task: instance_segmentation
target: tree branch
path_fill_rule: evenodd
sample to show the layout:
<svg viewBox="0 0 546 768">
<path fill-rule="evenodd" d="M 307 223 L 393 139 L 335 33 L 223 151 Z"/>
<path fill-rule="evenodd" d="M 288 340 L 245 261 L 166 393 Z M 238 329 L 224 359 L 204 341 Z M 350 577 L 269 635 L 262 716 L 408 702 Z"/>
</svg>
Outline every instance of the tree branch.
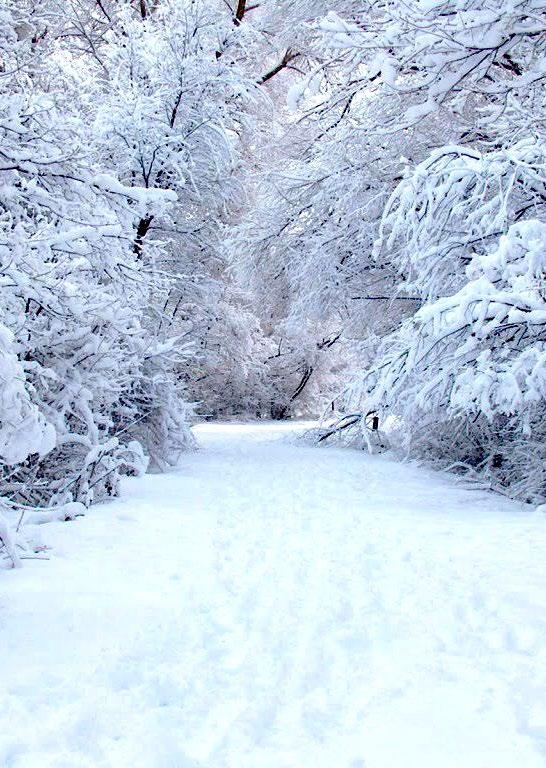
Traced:
<svg viewBox="0 0 546 768">
<path fill-rule="evenodd" d="M 293 53 L 288 49 L 283 56 L 280 62 L 267 72 L 259 78 L 258 83 L 259 85 L 263 85 L 274 77 L 280 72 L 287 68 L 290 63 L 301 54 L 297 53 Z"/>
</svg>

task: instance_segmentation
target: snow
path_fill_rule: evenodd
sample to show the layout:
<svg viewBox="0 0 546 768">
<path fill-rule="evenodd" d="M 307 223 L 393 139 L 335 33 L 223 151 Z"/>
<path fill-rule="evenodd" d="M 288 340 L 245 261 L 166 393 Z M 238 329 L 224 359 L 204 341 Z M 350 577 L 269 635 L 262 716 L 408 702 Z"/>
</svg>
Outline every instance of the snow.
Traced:
<svg viewBox="0 0 546 768">
<path fill-rule="evenodd" d="M 0 543 L 3 547 L 12 565 L 12 567 L 17 568 L 21 566 L 21 562 L 17 551 L 17 547 L 10 527 L 7 521 L 1 513 L 0 516 Z"/>
<path fill-rule="evenodd" d="M 42 457 L 55 447 L 56 438 L 53 427 L 45 419 L 36 406 L 31 401 L 25 386 L 25 373 L 16 353 L 15 337 L 9 328 L 0 323 L 0 459 L 11 465 L 23 461 L 32 453 L 37 453 Z"/>
<path fill-rule="evenodd" d="M 543 768 L 546 764 L 546 518 L 498 496 L 457 486 L 451 477 L 343 448 L 316 448 L 293 440 L 300 424 L 206 425 L 196 429 L 201 451 L 185 454 L 176 472 L 126 480 L 123 500 L 94 507 L 85 517 L 34 529 L 51 548 L 49 561 L 26 560 L 22 569 L 0 571 L 0 767 L 10 768 L 438 768 Z"/>
<path fill-rule="evenodd" d="M 299 80 L 292 84 L 292 86 L 287 90 L 286 101 L 289 111 L 295 112 L 299 109 L 299 105 L 308 86 L 308 78 L 304 78 L 303 80 Z"/>
</svg>

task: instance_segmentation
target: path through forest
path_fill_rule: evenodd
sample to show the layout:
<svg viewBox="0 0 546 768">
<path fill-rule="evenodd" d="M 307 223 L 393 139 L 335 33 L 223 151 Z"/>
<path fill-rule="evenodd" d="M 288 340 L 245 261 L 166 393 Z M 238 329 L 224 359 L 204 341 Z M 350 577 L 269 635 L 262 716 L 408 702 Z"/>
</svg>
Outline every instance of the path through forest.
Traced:
<svg viewBox="0 0 546 768">
<path fill-rule="evenodd" d="M 294 425 L 203 425 L 196 430 L 203 449 L 183 457 L 179 472 L 126 481 L 124 499 L 92 509 L 84 519 L 40 527 L 41 536 L 52 548 L 49 562 L 27 561 L 23 570 L 0 572 L 0 767 L 5 768 L 510 768 L 546 767 L 546 519 L 492 494 L 459 488 L 451 478 L 356 451 L 308 447 L 294 441 Z"/>
</svg>

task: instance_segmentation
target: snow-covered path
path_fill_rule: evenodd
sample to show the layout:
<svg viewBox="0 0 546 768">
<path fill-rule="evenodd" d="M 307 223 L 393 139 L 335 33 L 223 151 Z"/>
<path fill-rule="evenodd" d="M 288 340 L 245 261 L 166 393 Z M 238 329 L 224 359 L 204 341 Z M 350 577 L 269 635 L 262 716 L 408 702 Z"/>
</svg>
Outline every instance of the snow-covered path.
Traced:
<svg viewBox="0 0 546 768">
<path fill-rule="evenodd" d="M 185 457 L 178 473 L 127 481 L 124 500 L 92 509 L 85 519 L 42 527 L 42 537 L 54 548 L 49 562 L 28 561 L 21 571 L 0 571 L 0 767 L 5 768 L 466 768 L 544 768 L 546 760 L 546 519 L 489 494 L 457 488 L 449 478 L 354 451 L 306 447 L 288 442 L 289 425 L 205 426 L 197 430 L 203 450 Z"/>
</svg>

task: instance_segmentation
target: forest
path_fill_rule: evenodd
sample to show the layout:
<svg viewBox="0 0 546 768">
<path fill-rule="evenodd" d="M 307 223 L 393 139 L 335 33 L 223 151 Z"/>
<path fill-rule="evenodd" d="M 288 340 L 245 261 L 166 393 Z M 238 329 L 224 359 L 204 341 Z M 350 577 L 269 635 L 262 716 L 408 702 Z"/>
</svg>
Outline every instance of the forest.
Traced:
<svg viewBox="0 0 546 768">
<path fill-rule="evenodd" d="M 546 0 L 0 0 L 0 768 L 543 768 L 546 751 L 546 627 L 544 562 L 546 495 Z"/>
<path fill-rule="evenodd" d="M 159 0 L 6 0 L 0 13 L 0 257 L 2 286 L 0 436 L 1 505 L 8 508 L 85 504 L 115 494 L 120 474 L 168 468 L 192 442 L 188 426 L 198 416 L 284 419 L 295 416 L 326 417 L 334 426 L 321 436 L 379 445 L 465 475 L 500 492 L 531 503 L 545 498 L 546 424 L 545 13 L 541 2 L 437 3 L 338 2 Z M 370 414 L 384 434 L 370 436 Z"/>
</svg>

